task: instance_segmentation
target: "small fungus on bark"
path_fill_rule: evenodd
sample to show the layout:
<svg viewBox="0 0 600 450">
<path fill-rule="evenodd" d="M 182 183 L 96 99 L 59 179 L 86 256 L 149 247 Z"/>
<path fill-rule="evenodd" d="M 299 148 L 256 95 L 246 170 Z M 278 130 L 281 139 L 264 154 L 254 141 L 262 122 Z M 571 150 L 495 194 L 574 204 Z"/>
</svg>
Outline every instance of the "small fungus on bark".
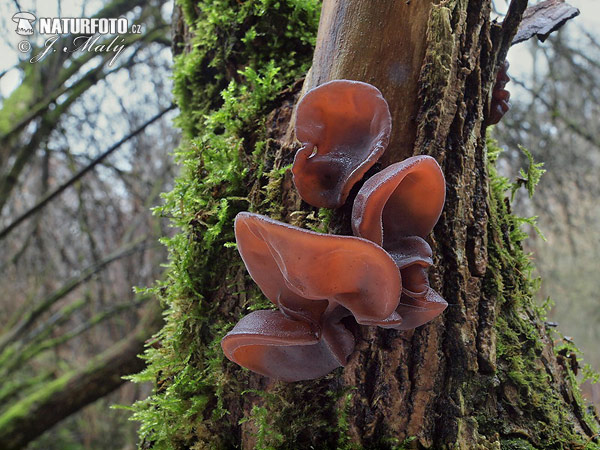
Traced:
<svg viewBox="0 0 600 450">
<path fill-rule="evenodd" d="M 510 105 L 509 101 L 510 97 L 510 92 L 505 89 L 506 85 L 510 80 L 507 72 L 509 67 L 509 63 L 506 59 L 500 67 L 496 77 L 496 82 L 492 90 L 492 97 L 489 116 L 486 122 L 487 125 L 495 125 L 500 121 L 506 112 L 510 109 Z"/>
<path fill-rule="evenodd" d="M 298 103 L 296 115 L 296 136 L 303 146 L 296 154 L 292 169 L 295 186 L 303 200 L 316 207 L 337 208 L 343 205 L 352 187 L 382 155 L 388 143 L 391 131 L 391 116 L 387 103 L 378 89 L 369 84 L 357 81 L 343 80 L 334 80 L 321 85 L 309 91 Z"/>
</svg>

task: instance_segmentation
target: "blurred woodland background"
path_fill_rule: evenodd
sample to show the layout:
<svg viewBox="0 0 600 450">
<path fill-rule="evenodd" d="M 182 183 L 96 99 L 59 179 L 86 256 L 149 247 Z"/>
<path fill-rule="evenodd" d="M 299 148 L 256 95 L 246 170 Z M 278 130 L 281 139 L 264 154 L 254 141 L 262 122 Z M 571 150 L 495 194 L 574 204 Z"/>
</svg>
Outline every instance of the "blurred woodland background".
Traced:
<svg viewBox="0 0 600 450">
<path fill-rule="evenodd" d="M 163 0 L 32 0 L 0 1 L 0 23 L 2 27 L 0 71 L 0 416 L 0 447 L 9 439 L 33 440 L 27 449 L 133 449 L 137 446 L 136 424 L 128 420 L 129 410 L 110 408 L 114 404 L 129 405 L 147 395 L 147 386 L 124 383 L 120 376 L 141 370 L 143 362 L 136 357 L 160 324 L 160 312 L 151 293 L 132 288 L 150 286 L 161 277 L 166 256 L 158 238 L 171 234 L 168 218 L 153 216 L 150 208 L 160 204 L 160 193 L 170 190 L 177 168 L 169 155 L 179 142 L 171 102 L 172 58 L 170 32 L 174 2 Z M 517 191 L 514 207 L 522 216 L 536 216 L 546 242 L 532 229 L 528 245 L 541 276 L 540 304 L 549 297 L 554 304 L 549 318 L 584 351 L 585 362 L 600 370 L 600 353 L 596 342 L 600 339 L 600 208 L 597 201 L 600 196 L 600 34 L 590 21 L 577 18 L 543 44 L 531 41 L 517 46 L 509 53 L 512 109 L 492 132 L 505 151 L 499 163 L 504 174 L 516 180 L 529 163 L 521 145 L 547 170 L 532 199 Z M 34 47 L 24 54 L 16 50 L 20 40 L 11 17 L 19 10 L 33 12 L 39 17 L 128 17 L 129 23 L 142 24 L 142 35 L 126 35 L 127 46 L 111 67 L 112 54 L 55 52 L 33 65 L 28 59 L 43 50 L 45 36 L 34 35 L 28 39 Z M 600 16 L 592 1 L 569 2 L 581 9 L 582 17 Z M 588 383 L 586 394 L 600 406 L 600 390 Z M 59 424 L 43 434 L 44 429 L 63 418 Z M 65 43 L 75 37 L 62 36 Z"/>
</svg>

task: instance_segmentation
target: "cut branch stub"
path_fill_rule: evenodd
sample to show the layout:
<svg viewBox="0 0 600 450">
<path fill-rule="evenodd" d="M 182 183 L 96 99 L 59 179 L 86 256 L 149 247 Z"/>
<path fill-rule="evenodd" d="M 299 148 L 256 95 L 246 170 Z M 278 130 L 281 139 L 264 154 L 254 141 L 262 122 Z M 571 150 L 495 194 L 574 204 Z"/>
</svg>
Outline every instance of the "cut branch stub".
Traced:
<svg viewBox="0 0 600 450">
<path fill-rule="evenodd" d="M 339 321 L 340 316 L 330 315 L 324 323 L 322 336 L 317 336 L 309 323 L 288 318 L 279 310 L 256 311 L 242 318 L 230 333 L 221 342 L 225 356 L 232 361 L 255 372 L 268 377 L 290 382 L 317 378 L 325 375 L 338 367 L 345 365 L 354 348 L 354 337 Z"/>
<path fill-rule="evenodd" d="M 326 235 L 291 226 L 257 214 L 242 212 L 236 217 L 235 230 L 238 249 L 251 276 L 265 295 L 287 315 L 317 325 L 322 321 L 322 315 L 326 310 L 331 311 L 339 305 L 349 310 L 359 324 L 386 318 L 394 311 L 398 303 L 402 287 L 399 270 L 394 261 L 382 248 L 365 239 L 349 236 Z"/>
<path fill-rule="evenodd" d="M 381 156 L 387 146 L 391 131 L 391 117 L 387 103 L 378 89 L 367 83 L 345 80 L 334 80 L 310 90 L 299 102 L 296 115 L 296 137 L 304 145 L 296 154 L 292 170 L 296 187 L 303 200 L 316 207 L 336 208 L 343 205 L 352 187 Z"/>
</svg>

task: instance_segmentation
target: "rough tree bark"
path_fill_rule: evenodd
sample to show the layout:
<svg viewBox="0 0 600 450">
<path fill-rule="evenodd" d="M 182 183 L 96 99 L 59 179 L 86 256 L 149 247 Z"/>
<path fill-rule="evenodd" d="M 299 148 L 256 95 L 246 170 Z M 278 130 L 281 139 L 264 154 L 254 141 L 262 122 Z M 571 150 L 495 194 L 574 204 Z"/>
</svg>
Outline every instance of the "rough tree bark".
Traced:
<svg viewBox="0 0 600 450">
<path fill-rule="evenodd" d="M 447 200 L 441 219 L 429 239 L 437 259 L 429 275 L 431 284 L 450 304 L 443 316 L 413 331 L 401 332 L 370 327 L 356 327 L 357 347 L 347 366 L 319 380 L 289 384 L 273 382 L 216 358 L 220 334 L 206 325 L 191 328 L 189 314 L 195 308 L 186 302 L 171 304 L 171 328 L 162 333 L 165 343 L 163 357 L 169 352 L 167 340 L 176 330 L 173 317 L 186 318 L 182 329 L 195 329 L 201 338 L 186 335 L 186 341 L 198 339 L 184 369 L 208 367 L 214 388 L 197 387 L 204 400 L 187 432 L 168 437 L 175 448 L 402 448 L 580 448 L 593 444 L 597 420 L 589 415 L 579 397 L 572 369 L 556 351 L 539 311 L 534 305 L 527 259 L 520 250 L 517 221 L 511 214 L 499 182 L 489 181 L 485 119 L 490 90 L 500 63 L 504 59 L 527 2 L 514 0 L 502 26 L 490 20 L 490 0 L 413 1 L 379 0 L 376 7 L 371 0 L 324 0 L 313 64 L 301 91 L 335 78 L 357 79 L 377 85 L 390 104 L 395 132 L 380 167 L 418 153 L 435 156 L 446 174 Z M 265 123 L 266 153 L 251 153 L 251 146 L 242 146 L 243 160 L 252 171 L 262 164 L 282 173 L 281 178 L 258 176 L 245 192 L 253 209 L 293 224 L 307 225 L 318 213 L 299 200 L 286 169 L 299 145 L 293 141 L 292 112 L 300 90 L 298 83 L 278 97 Z M 216 253 L 207 259 L 232 258 L 228 264 L 217 265 L 201 289 L 204 315 L 231 322 L 245 313 L 257 293 L 235 254 Z M 163 366 L 156 374 L 160 385 L 152 407 L 165 412 L 166 392 L 193 406 L 191 389 L 183 396 L 179 374 Z M 345 206 L 334 213 L 328 231 L 348 235 L 352 193 Z M 145 447 L 168 448 L 156 430 L 161 427 L 145 415 Z M 200 239 L 207 216 L 198 212 L 187 233 Z M 261 134 L 255 130 L 245 135 L 246 143 Z M 186 30 L 178 39 L 189 44 L 192 39 Z M 214 351 L 199 350 L 204 344 Z"/>
</svg>

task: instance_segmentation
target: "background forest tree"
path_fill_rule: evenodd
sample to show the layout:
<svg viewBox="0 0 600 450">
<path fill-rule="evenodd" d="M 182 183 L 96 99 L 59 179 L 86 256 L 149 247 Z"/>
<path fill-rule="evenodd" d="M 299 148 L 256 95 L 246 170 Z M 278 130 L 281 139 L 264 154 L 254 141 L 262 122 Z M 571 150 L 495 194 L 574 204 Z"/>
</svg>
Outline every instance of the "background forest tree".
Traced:
<svg viewBox="0 0 600 450">
<path fill-rule="evenodd" d="M 173 166 L 167 155 L 179 138 L 165 113 L 171 106 L 171 82 L 170 24 L 172 5 L 164 1 L 19 1 L 2 3 L 3 52 L 7 52 L 2 74 L 3 95 L 0 118 L 0 279 L 2 290 L 0 301 L 0 449 L 21 448 L 59 420 L 122 386 L 122 376 L 140 371 L 144 364 L 137 356 L 159 325 L 160 315 L 149 294 L 133 292 L 133 286 L 148 286 L 161 276 L 165 252 L 157 239 L 169 233 L 166 222 L 151 216 L 150 208 L 159 202 L 159 193 L 172 185 Z M 88 52 L 54 53 L 33 65 L 28 60 L 42 51 L 46 37 L 36 34 L 29 39 L 33 47 L 28 53 L 17 53 L 17 43 L 24 38 L 14 32 L 13 14 L 21 9 L 34 12 L 40 17 L 122 17 L 142 26 L 142 34 L 127 35 L 123 53 L 111 63 L 112 54 Z M 128 412 L 108 409 L 114 403 L 129 404 L 147 394 L 147 387 L 130 385 L 86 410 L 32 444 L 29 448 L 54 449 L 76 448 L 121 448 L 135 445 L 135 425 L 127 420 Z M 70 46 L 75 36 L 61 36 L 59 44 Z"/>
</svg>

